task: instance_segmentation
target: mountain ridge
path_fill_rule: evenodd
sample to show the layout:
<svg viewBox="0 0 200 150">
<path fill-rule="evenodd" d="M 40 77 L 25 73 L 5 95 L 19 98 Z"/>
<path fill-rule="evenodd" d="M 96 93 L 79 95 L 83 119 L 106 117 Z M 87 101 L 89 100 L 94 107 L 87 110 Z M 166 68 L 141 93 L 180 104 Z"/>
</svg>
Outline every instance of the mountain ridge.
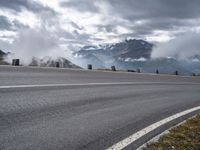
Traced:
<svg viewBox="0 0 200 150">
<path fill-rule="evenodd" d="M 151 58 L 151 54 L 155 45 L 146 41 L 139 39 L 131 39 L 129 40 L 125 40 L 125 41 L 113 44 L 108 44 L 103 46 L 101 45 L 96 46 L 94 45 L 85 46 L 76 52 L 74 52 L 74 56 L 80 60 L 80 62 L 85 62 L 80 64 L 83 68 L 84 67 L 88 64 L 93 64 L 95 69 L 96 68 L 110 68 L 110 66 L 115 65 L 117 68 L 125 70 L 126 69 L 135 69 L 140 68 L 145 72 L 154 72 L 158 69 L 162 72 L 169 73 L 173 72 L 176 70 L 178 70 L 184 74 L 189 74 L 193 72 L 200 72 L 200 56 L 196 56 L 198 55 L 192 57 L 187 60 L 180 60 L 173 58 L 168 57 L 153 59 Z M 99 61 L 96 64 L 95 61 Z"/>
</svg>

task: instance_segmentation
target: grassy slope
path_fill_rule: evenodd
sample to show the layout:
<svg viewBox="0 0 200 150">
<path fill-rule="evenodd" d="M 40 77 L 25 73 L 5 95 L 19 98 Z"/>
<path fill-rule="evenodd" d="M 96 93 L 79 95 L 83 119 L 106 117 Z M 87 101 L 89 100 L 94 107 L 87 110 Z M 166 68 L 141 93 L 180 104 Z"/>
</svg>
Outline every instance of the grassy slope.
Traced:
<svg viewBox="0 0 200 150">
<path fill-rule="evenodd" d="M 169 133 L 161 137 L 158 141 L 159 142 L 149 144 L 144 150 L 200 150 L 200 115 L 198 115 L 194 118 L 190 119 L 185 123 L 179 126 L 172 129 L 171 129 Z"/>
</svg>

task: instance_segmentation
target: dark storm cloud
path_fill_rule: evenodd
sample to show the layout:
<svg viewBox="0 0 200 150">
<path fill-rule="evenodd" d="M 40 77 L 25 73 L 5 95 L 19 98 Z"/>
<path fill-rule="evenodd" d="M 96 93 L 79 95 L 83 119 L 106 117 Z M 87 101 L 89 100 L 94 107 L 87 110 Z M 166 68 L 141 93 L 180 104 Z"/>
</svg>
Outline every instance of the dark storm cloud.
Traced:
<svg viewBox="0 0 200 150">
<path fill-rule="evenodd" d="M 26 10 L 31 12 L 36 15 L 37 15 L 37 17 L 41 19 L 42 23 L 41 26 L 51 26 L 55 24 L 55 20 L 58 19 L 58 13 L 51 8 L 47 6 L 44 6 L 41 2 L 33 0 L 0 0 L 0 9 L 2 9 L 5 11 L 11 11 L 12 14 L 20 13 L 22 12 L 23 14 L 23 10 Z M 19 21 L 18 20 L 10 21 L 9 21 L 9 16 L 7 16 L 8 18 L 7 18 L 3 20 L 4 24 L 4 27 L 2 23 L 2 28 L 9 30 L 13 30 L 24 29 L 28 28 L 28 26 L 23 24 Z M 2 18 L 0 18 L 0 19 L 4 19 Z M 24 18 L 26 17 L 25 15 Z M 6 25 L 7 22 L 7 27 Z"/>
<path fill-rule="evenodd" d="M 1 0 L 0 3 L 0 7 L 3 8 L 8 8 L 12 10 L 21 11 L 22 7 L 28 8 L 29 6 L 29 5 L 28 1 L 24 0 L 26 1 L 22 0 Z"/>
<path fill-rule="evenodd" d="M 108 2 L 112 7 L 112 11 L 113 11 L 122 15 L 122 16 L 132 20 L 139 19 L 145 19 L 154 18 L 158 19 L 167 18 L 177 18 L 184 19 L 199 18 L 200 10 L 200 1 L 198 0 L 125 0 L 121 1 L 115 0 L 108 0 Z"/>
<path fill-rule="evenodd" d="M 97 25 L 98 31 L 105 32 L 116 32 L 115 28 L 117 25 L 125 27 L 132 30 L 133 34 L 137 34 L 138 32 L 138 36 L 152 33 L 156 30 L 162 30 L 167 31 L 176 30 L 182 27 L 186 27 L 189 28 L 193 27 L 198 26 L 199 23 L 195 22 L 196 19 L 200 19 L 200 0 L 103 0 L 99 1 L 85 0 L 71 0 L 67 1 L 61 1 L 60 5 L 67 8 L 73 8 L 81 12 L 86 12 L 97 13 L 102 14 L 102 10 L 98 6 L 99 2 L 103 2 L 107 5 L 109 9 L 108 11 L 109 15 L 124 19 L 130 22 L 124 24 L 117 22 L 109 21 L 111 23 L 104 25 L 102 21 L 102 25 Z M 141 24 L 137 24 L 138 21 L 145 21 Z"/>
<path fill-rule="evenodd" d="M 200 18 L 200 1 L 198 0 L 189 0 L 191 1 L 185 0 L 125 0 L 121 1 L 113 0 L 108 0 L 107 2 L 110 7 L 110 14 L 114 14 L 127 20 L 130 21 L 130 26 L 132 25 L 131 29 L 136 33 L 140 34 L 138 35 L 145 34 L 149 34 L 155 30 L 163 30 L 167 31 L 176 30 L 182 27 L 186 27 L 190 28 L 193 27 L 198 26 L 199 23 L 195 22 L 195 20 Z M 144 23 L 138 24 L 137 25 L 137 21 L 144 21 Z M 123 25 L 126 26 L 126 24 Z"/>
<path fill-rule="evenodd" d="M 84 12 L 91 12 L 95 13 L 99 11 L 99 8 L 95 5 L 93 0 L 73 0 L 69 1 L 64 1 L 60 3 L 60 6 L 63 7 L 73 8 L 79 11 Z"/>
<path fill-rule="evenodd" d="M 46 10 L 44 11 L 49 11 L 54 12 L 53 10 L 48 7 L 44 6 L 41 4 L 35 1 L 31 0 L 0 0 L 0 8 L 4 8 L 9 9 L 13 11 L 13 10 L 19 12 L 23 10 L 23 9 L 27 9 L 28 10 L 36 13 Z"/>
<path fill-rule="evenodd" d="M 11 30 L 12 26 L 11 22 L 8 20 L 8 18 L 4 16 L 0 16 L 0 30 Z"/>
<path fill-rule="evenodd" d="M 110 6 L 110 10 L 109 10 L 112 15 L 116 15 L 118 14 L 125 18 L 130 19 L 128 20 L 149 19 L 155 18 L 157 19 L 168 18 L 190 19 L 195 18 L 199 18 L 200 10 L 200 1 L 198 0 L 102 0 L 99 2 L 104 2 L 108 4 Z M 97 12 L 99 11 L 99 7 L 94 3 L 99 1 L 89 0 L 70 0 L 68 1 L 63 1 L 59 4 L 64 7 L 72 7 L 80 11 L 84 11 Z"/>
<path fill-rule="evenodd" d="M 18 21 L 17 20 L 11 21 L 5 16 L 0 16 L 0 30 L 7 30 L 14 31 L 18 29 L 27 28 L 29 27 L 25 25 L 24 25 Z"/>
</svg>

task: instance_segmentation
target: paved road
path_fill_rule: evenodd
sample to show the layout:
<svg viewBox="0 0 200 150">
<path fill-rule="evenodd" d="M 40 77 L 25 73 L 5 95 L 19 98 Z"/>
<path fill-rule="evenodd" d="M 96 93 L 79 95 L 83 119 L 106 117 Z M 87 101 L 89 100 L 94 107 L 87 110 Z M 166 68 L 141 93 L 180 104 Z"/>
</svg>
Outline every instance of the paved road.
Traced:
<svg viewBox="0 0 200 150">
<path fill-rule="evenodd" d="M 200 78 L 184 77 L 151 75 L 128 73 L 118 73 L 89 71 L 58 69 L 29 68 L 27 67 L 11 67 L 5 66 L 0 68 L 0 86 L 24 85 L 65 84 L 76 84 L 78 85 L 31 87 L 0 88 L 0 150 L 65 150 L 88 149 L 94 150 L 105 149 L 117 142 L 157 121 L 190 108 L 200 105 Z M 159 132 L 154 131 L 126 149 L 134 149 Z M 84 84 L 87 83 L 103 83 L 108 83 L 129 82 L 138 84 Z M 159 131 L 165 130 L 163 126 Z"/>
</svg>

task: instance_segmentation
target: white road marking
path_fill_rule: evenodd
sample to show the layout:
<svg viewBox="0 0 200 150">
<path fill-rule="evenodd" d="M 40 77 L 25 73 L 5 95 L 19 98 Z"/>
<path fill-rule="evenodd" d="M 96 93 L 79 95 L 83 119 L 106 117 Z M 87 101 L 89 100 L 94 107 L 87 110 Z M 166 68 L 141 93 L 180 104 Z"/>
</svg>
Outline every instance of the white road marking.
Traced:
<svg viewBox="0 0 200 150">
<path fill-rule="evenodd" d="M 156 84 L 160 85 L 164 84 L 169 85 L 181 85 L 185 84 L 194 85 L 200 85 L 199 83 L 187 82 L 112 82 L 110 83 L 85 83 L 69 84 L 46 84 L 30 85 L 10 85 L 0 86 L 0 89 L 6 89 L 21 88 L 25 88 L 42 87 L 59 87 L 76 86 L 93 86 L 98 85 L 96 86 L 101 85 L 147 85 Z"/>
<path fill-rule="evenodd" d="M 200 106 L 196 107 L 195 107 L 182 112 L 176 114 L 164 119 L 153 124 L 135 133 L 119 142 L 106 149 L 107 150 L 121 150 L 129 145 L 143 136 L 159 127 L 171 121 L 180 117 L 188 114 L 195 111 L 200 110 Z"/>
</svg>

